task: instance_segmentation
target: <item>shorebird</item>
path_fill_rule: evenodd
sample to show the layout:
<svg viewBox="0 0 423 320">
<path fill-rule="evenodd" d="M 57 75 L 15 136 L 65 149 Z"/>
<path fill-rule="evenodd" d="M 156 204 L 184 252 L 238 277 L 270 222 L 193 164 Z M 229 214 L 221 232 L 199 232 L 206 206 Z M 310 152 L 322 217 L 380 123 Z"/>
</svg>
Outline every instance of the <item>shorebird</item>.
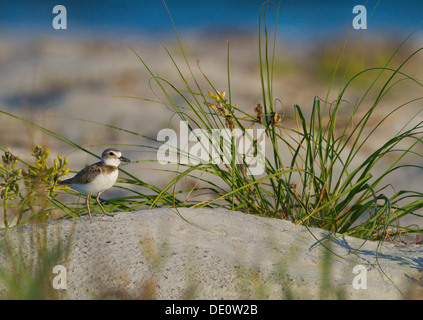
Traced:
<svg viewBox="0 0 423 320">
<path fill-rule="evenodd" d="M 103 151 L 100 162 L 90 165 L 86 167 L 79 172 L 72 178 L 60 182 L 59 185 L 66 185 L 79 192 L 87 195 L 86 202 L 89 217 L 91 218 L 91 214 L 89 204 L 91 195 L 96 195 L 96 201 L 105 215 L 114 216 L 109 214 L 108 214 L 100 203 L 99 196 L 105 191 L 111 188 L 116 182 L 118 175 L 118 167 L 121 162 L 130 162 L 130 160 L 122 156 L 121 152 L 118 149 L 110 148 Z"/>
</svg>

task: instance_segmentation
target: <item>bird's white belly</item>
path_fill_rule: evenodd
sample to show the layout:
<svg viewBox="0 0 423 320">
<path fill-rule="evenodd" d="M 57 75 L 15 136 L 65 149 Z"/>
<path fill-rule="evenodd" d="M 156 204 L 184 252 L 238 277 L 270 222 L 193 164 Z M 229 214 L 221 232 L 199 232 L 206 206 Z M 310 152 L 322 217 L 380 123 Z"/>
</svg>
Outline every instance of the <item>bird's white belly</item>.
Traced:
<svg viewBox="0 0 423 320">
<path fill-rule="evenodd" d="M 89 183 L 85 184 L 72 184 L 68 185 L 73 189 L 81 193 L 85 194 L 96 195 L 109 189 L 114 185 L 117 179 L 118 175 L 118 170 L 106 175 L 102 173 L 97 176 L 94 180 Z"/>
</svg>

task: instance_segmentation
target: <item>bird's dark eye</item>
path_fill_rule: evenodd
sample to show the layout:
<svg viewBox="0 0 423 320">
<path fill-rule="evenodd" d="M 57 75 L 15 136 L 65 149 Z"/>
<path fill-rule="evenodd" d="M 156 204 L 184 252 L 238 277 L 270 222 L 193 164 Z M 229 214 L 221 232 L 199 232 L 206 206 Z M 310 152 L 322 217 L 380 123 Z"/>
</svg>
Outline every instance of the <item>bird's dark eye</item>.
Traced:
<svg viewBox="0 0 423 320">
<path fill-rule="evenodd" d="M 113 152 L 109 152 L 109 155 L 113 156 L 115 154 Z"/>
</svg>

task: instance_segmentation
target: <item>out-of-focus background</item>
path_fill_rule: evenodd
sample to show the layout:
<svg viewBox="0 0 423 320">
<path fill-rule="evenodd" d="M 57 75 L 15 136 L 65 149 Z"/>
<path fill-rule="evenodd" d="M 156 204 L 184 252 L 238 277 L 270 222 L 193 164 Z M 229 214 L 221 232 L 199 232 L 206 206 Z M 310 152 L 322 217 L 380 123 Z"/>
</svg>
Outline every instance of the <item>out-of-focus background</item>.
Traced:
<svg viewBox="0 0 423 320">
<path fill-rule="evenodd" d="M 0 2 L 0 108 L 58 133 L 99 154 L 107 146 L 117 146 L 132 160 L 155 158 L 154 154 L 141 153 L 136 146 L 147 142 L 141 137 L 83 121 L 66 118 L 70 117 L 109 124 L 156 138 L 159 130 L 168 127 L 172 113 L 164 105 L 125 97 L 137 97 L 156 100 L 157 86 L 150 87 L 150 76 L 141 62 L 128 46 L 137 51 L 154 73 L 176 83 L 180 81 L 164 45 L 180 65 L 184 63 L 167 9 L 171 14 L 190 64 L 195 70 L 205 90 L 210 89 L 202 78 L 196 63 L 216 88 L 222 91 L 227 90 L 227 63 L 228 41 L 230 48 L 230 77 L 233 102 L 250 111 L 262 100 L 259 73 L 258 42 L 259 17 L 262 0 L 167 0 L 166 5 L 160 0 L 139 1 L 129 0 L 69 0 L 57 1 L 5 0 Z M 342 86 L 354 75 L 367 68 L 384 66 L 400 44 L 416 29 L 406 43 L 392 59 L 390 66 L 396 67 L 415 50 L 422 45 L 423 35 L 419 24 L 423 19 L 423 2 L 419 0 L 357 2 L 348 0 L 340 1 L 282 0 L 277 32 L 277 44 L 274 73 L 274 96 L 282 102 L 288 125 L 293 103 L 305 109 L 311 108 L 315 95 L 325 99 L 339 55 L 348 36 L 348 42 L 328 100 L 333 101 Z M 78 170 L 95 159 L 57 139 L 8 116 L 0 115 L 0 146 L 9 148 L 24 159 L 34 145 L 40 144 L 50 148 L 54 154 L 68 155 L 71 169 Z M 399 85 L 390 92 L 383 107 L 387 111 L 423 95 L 420 86 Z M 373 77 L 364 77 L 352 85 L 345 97 L 345 113 L 362 97 Z M 398 130 L 423 104 L 418 101 L 409 105 L 407 110 L 389 120 L 388 130 Z M 367 30 L 351 30 L 354 5 L 366 5 L 367 13 Z M 53 7 L 60 4 L 67 9 L 67 30 L 55 30 L 51 24 L 54 18 Z M 167 177 L 152 176 L 146 165 L 131 166 L 132 173 L 163 185 L 169 181 Z M 418 79 L 422 78 L 422 57 L 418 54 L 403 70 Z M 401 178 L 405 185 L 414 184 L 419 188 L 422 173 L 413 171 Z M 269 34 L 273 36 L 276 9 L 271 9 L 267 16 Z M 375 138 L 386 139 L 386 132 L 382 131 Z M 359 45 L 354 47 L 359 37 Z"/>
</svg>

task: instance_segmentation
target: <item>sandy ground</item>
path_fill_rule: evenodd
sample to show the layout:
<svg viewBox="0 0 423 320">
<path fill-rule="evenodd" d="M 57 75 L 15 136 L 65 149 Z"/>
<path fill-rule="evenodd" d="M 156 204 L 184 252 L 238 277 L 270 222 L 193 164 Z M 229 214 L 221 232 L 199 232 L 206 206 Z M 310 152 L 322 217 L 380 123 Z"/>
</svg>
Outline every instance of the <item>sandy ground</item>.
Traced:
<svg viewBox="0 0 423 320">
<path fill-rule="evenodd" d="M 322 289 L 325 279 L 322 275 L 325 248 L 317 243 L 335 235 L 319 229 L 296 226 L 284 220 L 259 217 L 226 210 L 194 209 L 156 209 L 127 213 L 120 213 L 113 217 L 98 215 L 49 223 L 47 230 L 50 246 L 56 242 L 58 231 L 64 243 L 73 234 L 69 261 L 60 262 L 67 267 L 67 288 L 62 297 L 70 299 L 132 298 L 151 297 L 162 299 L 181 299 L 189 297 L 199 299 L 284 299 L 289 297 L 297 299 L 344 298 L 351 299 L 393 299 L 410 298 L 411 285 L 417 281 L 423 271 L 423 252 L 420 245 L 400 246 L 389 243 L 380 246 L 376 243 L 339 235 L 331 244 L 330 264 L 327 281 L 330 285 L 326 291 Z M 8 232 L 8 238 L 16 241 L 20 237 L 24 248 L 22 254 L 27 258 L 31 256 L 30 241 L 31 228 L 27 226 Z M 366 285 L 366 289 L 354 289 L 354 281 Z M 353 278 L 366 274 L 366 279 L 358 281 Z"/>
</svg>

